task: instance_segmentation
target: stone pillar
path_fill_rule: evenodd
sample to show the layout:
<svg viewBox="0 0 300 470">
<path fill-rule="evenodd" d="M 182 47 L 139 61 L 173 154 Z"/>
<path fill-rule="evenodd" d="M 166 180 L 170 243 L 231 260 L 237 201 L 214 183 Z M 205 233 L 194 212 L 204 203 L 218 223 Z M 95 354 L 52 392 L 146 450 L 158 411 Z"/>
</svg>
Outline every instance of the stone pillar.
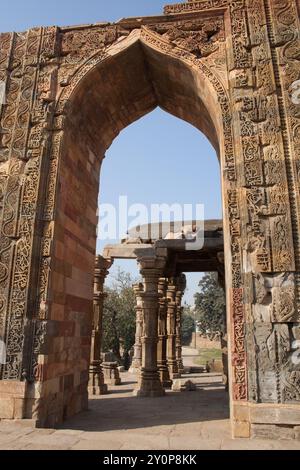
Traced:
<svg viewBox="0 0 300 470">
<path fill-rule="evenodd" d="M 167 360 L 170 378 L 171 380 L 181 377 L 178 371 L 178 367 L 176 357 L 176 312 L 177 308 L 175 298 L 176 300 L 176 284 L 174 278 L 170 278 L 168 283 L 167 292 L 167 355 Z"/>
<path fill-rule="evenodd" d="M 168 367 L 167 362 L 167 300 L 166 295 L 167 281 L 165 278 L 161 278 L 158 285 L 159 299 L 158 324 L 158 336 L 157 359 L 157 364 L 160 377 L 163 387 L 167 388 L 171 387 L 172 383 L 170 379 Z"/>
<path fill-rule="evenodd" d="M 161 383 L 159 373 L 157 367 L 158 319 L 158 283 L 163 271 L 162 271 L 165 264 L 165 258 L 159 258 L 155 256 L 149 256 L 138 259 L 141 269 L 141 274 L 143 278 L 144 292 L 141 294 L 143 306 L 143 322 L 142 345 L 142 367 L 138 385 L 133 395 L 144 397 L 152 397 L 164 395 L 164 390 Z"/>
<path fill-rule="evenodd" d="M 93 312 L 92 338 L 91 341 L 91 353 L 89 373 L 89 393 L 93 395 L 101 395 L 107 393 L 107 386 L 104 382 L 103 372 L 101 366 L 101 353 L 102 331 L 103 304 L 106 295 L 104 292 L 104 285 L 105 279 L 109 271 L 108 271 L 112 264 L 112 260 L 103 258 L 102 256 L 96 256 L 95 262 L 94 283 Z"/>
<path fill-rule="evenodd" d="M 184 274 L 178 277 L 177 286 L 175 301 L 176 303 L 176 357 L 178 370 L 179 374 L 184 373 L 184 369 L 182 357 L 182 341 L 181 334 L 182 312 L 183 308 L 181 304 L 182 304 L 182 300 L 186 286 L 186 278 Z"/>
<path fill-rule="evenodd" d="M 142 297 L 143 289 L 143 285 L 144 284 L 140 283 L 133 286 L 134 291 L 136 300 L 136 329 L 134 350 L 134 354 L 132 363 L 129 371 L 132 373 L 140 373 L 142 365 L 142 341 L 143 319 L 143 302 Z"/>
</svg>

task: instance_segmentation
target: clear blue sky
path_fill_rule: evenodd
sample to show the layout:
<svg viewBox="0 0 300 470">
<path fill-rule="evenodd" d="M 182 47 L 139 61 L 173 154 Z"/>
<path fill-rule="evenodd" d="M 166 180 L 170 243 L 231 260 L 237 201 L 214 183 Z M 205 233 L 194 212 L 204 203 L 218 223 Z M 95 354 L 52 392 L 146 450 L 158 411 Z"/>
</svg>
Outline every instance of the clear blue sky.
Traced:
<svg viewBox="0 0 300 470">
<path fill-rule="evenodd" d="M 158 15 L 162 13 L 164 5 L 172 2 L 161 0 L 59 0 L 2 0 L 0 20 L 0 29 L 2 32 L 7 31 L 19 31 L 27 29 L 34 26 L 59 25 L 57 26 L 78 24 L 93 23 L 104 21 L 116 21 L 122 18 L 132 16 L 137 16 Z"/>
<path fill-rule="evenodd" d="M 215 152 L 206 138 L 192 126 L 157 109 L 123 131 L 114 142 L 108 152 L 102 168 L 100 190 L 101 203 L 117 204 L 120 195 L 127 195 L 130 203 L 143 203 L 149 207 L 151 203 L 188 203 L 192 204 L 201 203 L 205 204 L 205 218 L 221 218 L 221 196 L 219 166 Z M 103 21 L 115 21 L 123 17 L 162 14 L 164 4 L 171 3 L 165 0 L 111 0 L 107 1 L 87 0 L 54 0 L 47 2 L 35 0 L 11 0 L 1 7 L 0 31 L 21 31 L 34 26 L 47 25 L 70 25 L 92 23 Z M 188 275 L 188 291 L 184 299 L 191 303 L 200 278 L 199 274 Z M 112 276 L 119 266 L 137 277 L 138 273 L 134 262 L 118 262 L 112 270 Z M 107 242 L 99 242 L 97 247 L 99 252 Z"/>
</svg>

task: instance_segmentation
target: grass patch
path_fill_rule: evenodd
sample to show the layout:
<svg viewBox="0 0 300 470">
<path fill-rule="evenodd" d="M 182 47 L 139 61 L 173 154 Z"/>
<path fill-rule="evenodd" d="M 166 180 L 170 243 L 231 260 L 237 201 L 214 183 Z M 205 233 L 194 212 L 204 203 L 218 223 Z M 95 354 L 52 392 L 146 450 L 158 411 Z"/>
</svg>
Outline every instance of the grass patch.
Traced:
<svg viewBox="0 0 300 470">
<path fill-rule="evenodd" d="M 204 365 L 208 362 L 210 362 L 214 359 L 217 360 L 221 360 L 222 358 L 222 351 L 219 349 L 204 349 L 204 348 L 199 350 L 199 356 L 194 360 L 195 364 L 200 365 Z"/>
</svg>

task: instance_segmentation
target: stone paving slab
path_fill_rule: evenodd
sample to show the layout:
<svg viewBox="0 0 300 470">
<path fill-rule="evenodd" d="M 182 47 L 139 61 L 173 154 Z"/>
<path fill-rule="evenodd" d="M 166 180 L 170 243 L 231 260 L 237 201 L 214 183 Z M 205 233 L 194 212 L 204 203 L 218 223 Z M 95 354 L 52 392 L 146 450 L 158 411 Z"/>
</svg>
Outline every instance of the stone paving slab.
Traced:
<svg viewBox="0 0 300 470">
<path fill-rule="evenodd" d="M 71 418 L 58 429 L 33 429 L 31 421 L 23 422 L 0 421 L 0 450 L 14 450 L 18 449 L 33 450 L 189 450 L 273 450 L 277 449 L 288 450 L 300 449 L 300 442 L 284 441 L 231 439 L 229 419 L 228 397 L 220 380 L 209 375 L 193 376 L 193 380 L 198 382 L 196 392 L 168 392 L 166 397 L 158 398 L 133 398 L 134 376 L 126 373 L 122 375 L 123 385 L 110 388 L 110 394 L 90 399 L 90 410 Z"/>
</svg>

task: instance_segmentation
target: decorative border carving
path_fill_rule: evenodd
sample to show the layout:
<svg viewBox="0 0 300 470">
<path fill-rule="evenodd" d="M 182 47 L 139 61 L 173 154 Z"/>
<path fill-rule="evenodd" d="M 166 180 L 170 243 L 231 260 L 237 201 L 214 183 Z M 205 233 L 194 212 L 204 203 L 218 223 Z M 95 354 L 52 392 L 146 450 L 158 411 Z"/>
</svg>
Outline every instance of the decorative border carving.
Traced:
<svg viewBox="0 0 300 470">
<path fill-rule="evenodd" d="M 165 15 L 181 13 L 185 13 L 197 11 L 212 10 L 214 9 L 225 8 L 228 6 L 228 0 L 204 0 L 200 1 L 190 1 L 187 3 L 180 3 L 164 6 L 164 13 Z"/>
</svg>

